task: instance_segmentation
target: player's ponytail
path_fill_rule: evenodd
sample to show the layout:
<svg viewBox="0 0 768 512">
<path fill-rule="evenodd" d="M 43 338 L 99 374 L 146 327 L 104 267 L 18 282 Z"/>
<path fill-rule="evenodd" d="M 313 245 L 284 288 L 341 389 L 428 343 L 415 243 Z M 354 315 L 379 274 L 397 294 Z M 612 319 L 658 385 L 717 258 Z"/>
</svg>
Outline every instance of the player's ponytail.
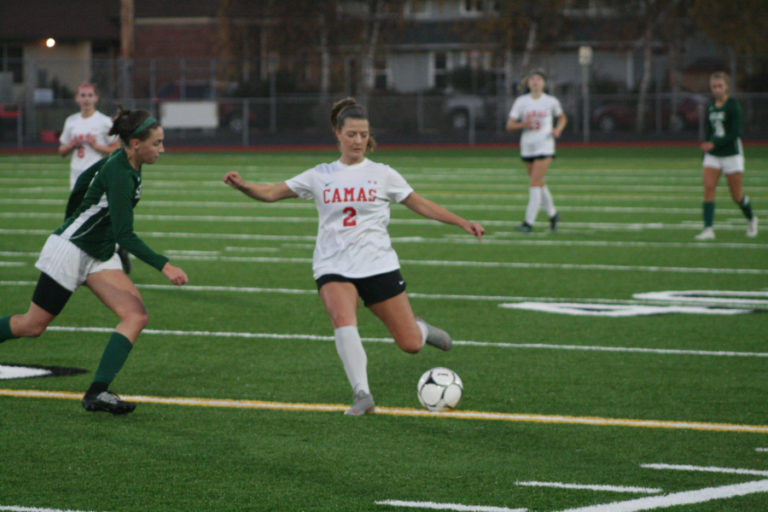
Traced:
<svg viewBox="0 0 768 512">
<path fill-rule="evenodd" d="M 125 110 L 122 105 L 118 105 L 118 111 L 113 120 L 113 124 L 108 135 L 118 135 L 123 142 L 127 145 L 130 139 L 135 138 L 142 141 L 148 138 L 151 130 L 160 126 L 160 123 L 147 111 L 142 109 L 130 110 Z"/>
<path fill-rule="evenodd" d="M 335 132 L 341 131 L 346 119 L 357 119 L 368 120 L 363 106 L 357 103 L 355 99 L 351 97 L 346 97 L 334 103 L 331 111 L 330 120 L 332 128 Z M 376 146 L 373 136 L 369 136 L 366 147 L 366 151 L 373 152 Z"/>
</svg>

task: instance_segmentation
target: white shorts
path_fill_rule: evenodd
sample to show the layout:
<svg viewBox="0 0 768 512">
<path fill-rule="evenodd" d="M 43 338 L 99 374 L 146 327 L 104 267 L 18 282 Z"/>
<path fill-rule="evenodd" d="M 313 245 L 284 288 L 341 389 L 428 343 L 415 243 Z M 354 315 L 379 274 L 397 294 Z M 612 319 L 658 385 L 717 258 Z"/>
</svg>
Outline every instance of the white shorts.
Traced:
<svg viewBox="0 0 768 512">
<path fill-rule="evenodd" d="M 744 171 L 744 158 L 743 154 L 732 155 L 725 157 L 720 157 L 714 156 L 705 152 L 703 162 L 703 167 L 715 168 L 721 170 L 725 175 L 745 172 Z"/>
<path fill-rule="evenodd" d="M 66 289 L 73 292 L 84 283 L 89 275 L 104 270 L 123 270 L 119 257 L 116 253 L 107 261 L 103 261 L 93 258 L 69 241 L 57 235 L 53 234 L 48 237 L 35 267 L 49 276 Z"/>
</svg>

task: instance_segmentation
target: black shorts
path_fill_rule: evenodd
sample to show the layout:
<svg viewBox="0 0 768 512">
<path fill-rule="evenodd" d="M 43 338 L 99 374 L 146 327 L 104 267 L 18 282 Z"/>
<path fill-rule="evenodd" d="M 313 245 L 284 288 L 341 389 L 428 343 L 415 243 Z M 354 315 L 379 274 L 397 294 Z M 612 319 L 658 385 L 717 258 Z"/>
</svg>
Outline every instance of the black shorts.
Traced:
<svg viewBox="0 0 768 512">
<path fill-rule="evenodd" d="M 553 154 L 547 155 L 541 154 L 543 155 L 536 155 L 528 157 L 522 157 L 521 155 L 521 159 L 525 162 L 532 162 L 536 160 L 544 159 L 549 158 L 555 158 L 557 157 Z"/>
<path fill-rule="evenodd" d="M 55 316 L 59 314 L 62 310 L 71 296 L 72 292 L 63 287 L 46 273 L 41 273 L 37 284 L 33 294 L 32 302 L 49 313 Z"/>
<path fill-rule="evenodd" d="M 406 290 L 406 284 L 399 270 L 395 270 L 390 272 L 362 278 L 350 278 L 337 274 L 326 274 L 319 277 L 316 281 L 318 290 L 325 284 L 329 282 L 347 282 L 351 283 L 356 287 L 358 294 L 363 300 L 365 306 L 369 307 L 374 304 L 378 303 L 398 295 Z"/>
</svg>

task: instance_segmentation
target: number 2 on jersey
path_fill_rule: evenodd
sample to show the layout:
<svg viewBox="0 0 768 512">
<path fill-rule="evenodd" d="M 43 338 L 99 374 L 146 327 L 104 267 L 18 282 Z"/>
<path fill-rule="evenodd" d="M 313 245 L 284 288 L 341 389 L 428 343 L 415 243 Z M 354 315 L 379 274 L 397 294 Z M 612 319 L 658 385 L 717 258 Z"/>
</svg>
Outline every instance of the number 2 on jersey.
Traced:
<svg viewBox="0 0 768 512">
<path fill-rule="evenodd" d="M 351 207 L 347 207 L 342 210 L 345 215 L 343 219 L 343 226 L 347 227 L 356 226 L 357 223 L 355 218 L 357 214 L 355 208 Z"/>
</svg>

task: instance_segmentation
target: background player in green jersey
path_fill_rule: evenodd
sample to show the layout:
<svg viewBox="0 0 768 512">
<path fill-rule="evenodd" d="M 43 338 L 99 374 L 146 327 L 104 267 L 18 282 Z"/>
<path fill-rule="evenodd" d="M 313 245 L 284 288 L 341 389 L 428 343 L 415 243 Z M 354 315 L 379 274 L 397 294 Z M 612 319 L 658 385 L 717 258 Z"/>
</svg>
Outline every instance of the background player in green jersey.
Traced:
<svg viewBox="0 0 768 512">
<path fill-rule="evenodd" d="M 125 414 L 134 410 L 136 404 L 122 400 L 107 389 L 125 362 L 137 338 L 146 325 L 148 317 L 142 298 L 132 281 L 123 271 L 115 249 L 117 244 L 160 271 L 175 285 L 183 285 L 189 280 L 183 270 L 170 264 L 167 258 L 151 250 L 133 231 L 133 209 L 140 199 L 142 183 L 141 173 L 142 165 L 155 163 L 163 151 L 163 127 L 145 110 L 127 111 L 120 109 L 109 133 L 120 137 L 123 147 L 86 170 L 90 183 L 82 198 L 78 197 L 69 203 L 67 220 L 48 238 L 36 264 L 41 273 L 27 313 L 0 317 L 0 342 L 13 338 L 40 336 L 62 310 L 74 291 L 84 283 L 120 320 L 109 339 L 91 385 L 81 402 L 86 410 Z"/>
<path fill-rule="evenodd" d="M 705 152 L 703 162 L 703 173 L 704 195 L 703 208 L 704 230 L 694 238 L 698 240 L 711 240 L 715 238 L 713 226 L 715 206 L 714 202 L 717 184 L 722 172 L 726 175 L 732 199 L 738 204 L 747 219 L 747 237 L 757 237 L 758 229 L 757 217 L 753 214 L 749 198 L 742 191 L 744 164 L 744 158 L 741 138 L 742 109 L 737 100 L 730 96 L 730 77 L 724 72 L 715 72 L 710 77 L 710 89 L 715 99 L 706 109 L 706 141 L 701 143 L 700 147 Z"/>
</svg>

